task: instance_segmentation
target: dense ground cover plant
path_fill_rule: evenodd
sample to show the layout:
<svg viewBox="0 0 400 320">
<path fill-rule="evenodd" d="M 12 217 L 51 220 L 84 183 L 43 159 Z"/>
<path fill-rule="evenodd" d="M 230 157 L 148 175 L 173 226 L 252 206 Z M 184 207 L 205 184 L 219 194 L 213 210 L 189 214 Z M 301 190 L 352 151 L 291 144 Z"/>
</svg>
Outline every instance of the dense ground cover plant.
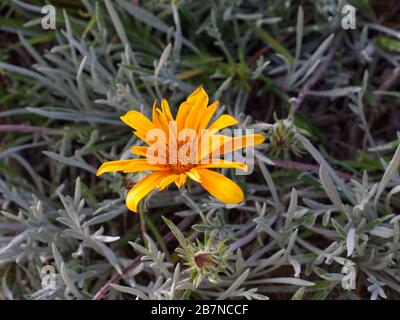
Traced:
<svg viewBox="0 0 400 320">
<path fill-rule="evenodd" d="M 57 11 L 57 30 L 42 30 L 41 25 L 43 1 L 4 0 L 0 5 L 0 207 L 0 299 L 232 299 L 398 299 L 400 294 L 400 202 L 399 89 L 400 61 L 399 4 L 395 1 L 280 1 L 159 1 L 95 0 L 51 1 Z M 224 112 L 237 119 L 241 128 L 254 129 L 267 137 L 266 142 L 255 147 L 255 170 L 250 176 L 237 176 L 227 169 L 220 171 L 234 180 L 244 192 L 244 203 L 228 204 L 218 201 L 197 185 L 151 193 L 143 202 L 143 214 L 132 214 L 125 205 L 126 192 L 146 173 L 109 174 L 96 179 L 96 170 L 103 162 L 129 159 L 132 146 L 139 146 L 139 140 L 120 121 L 121 116 L 133 109 L 150 116 L 154 100 L 167 97 L 174 115 L 182 101 L 201 84 L 210 95 L 210 101 L 220 100 L 219 116 Z M 343 30 L 341 9 L 348 3 L 356 6 L 356 29 Z M 46 286 L 44 266 L 54 265 L 55 285 Z"/>
</svg>

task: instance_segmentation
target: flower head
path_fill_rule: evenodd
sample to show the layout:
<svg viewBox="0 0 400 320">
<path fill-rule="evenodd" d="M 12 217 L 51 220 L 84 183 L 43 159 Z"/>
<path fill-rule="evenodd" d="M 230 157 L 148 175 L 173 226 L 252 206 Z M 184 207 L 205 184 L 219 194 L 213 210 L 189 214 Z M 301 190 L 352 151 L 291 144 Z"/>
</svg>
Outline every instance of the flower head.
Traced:
<svg viewBox="0 0 400 320">
<path fill-rule="evenodd" d="M 291 113 L 287 119 L 277 119 L 274 113 L 275 123 L 269 127 L 268 132 L 269 142 L 268 149 L 272 154 L 273 158 L 279 158 L 283 154 L 284 159 L 290 159 L 290 153 L 292 153 L 296 156 L 300 156 L 303 152 L 303 148 L 302 145 L 296 136 L 297 132 L 307 136 L 308 132 L 305 130 L 297 127 L 294 122 L 293 115 Z"/>
<path fill-rule="evenodd" d="M 189 178 L 199 183 L 214 197 L 225 203 L 240 203 L 245 199 L 240 187 L 226 176 L 209 169 L 214 168 L 235 168 L 247 171 L 246 163 L 221 159 L 220 156 L 244 148 L 262 143 L 265 138 L 260 134 L 251 134 L 232 137 L 220 134 L 220 130 L 234 125 L 239 122 L 229 114 L 223 114 L 210 124 L 211 120 L 217 109 L 219 103 L 217 100 L 208 106 L 208 96 L 203 88 L 199 86 L 180 106 L 174 119 L 167 101 L 163 98 L 160 109 L 154 102 L 151 120 L 141 113 L 133 110 L 126 113 L 121 120 L 134 129 L 134 134 L 145 142 L 147 146 L 133 146 L 131 152 L 136 155 L 142 156 L 142 158 L 104 162 L 97 172 L 97 176 L 107 172 L 121 171 L 125 173 L 144 171 L 154 171 L 137 182 L 127 194 L 126 203 L 129 209 L 136 212 L 138 204 L 145 196 L 155 188 L 162 190 L 172 183 L 181 188 Z"/>
<path fill-rule="evenodd" d="M 187 250 L 178 247 L 176 250 L 178 254 L 185 262 L 188 267 L 187 272 L 191 274 L 195 287 L 198 287 L 204 278 L 206 278 L 213 283 L 219 283 L 221 274 L 229 275 L 229 267 L 228 260 L 232 255 L 225 244 L 225 241 L 215 241 L 211 234 L 205 234 L 204 244 L 197 240 L 196 243 L 190 242 Z"/>
</svg>

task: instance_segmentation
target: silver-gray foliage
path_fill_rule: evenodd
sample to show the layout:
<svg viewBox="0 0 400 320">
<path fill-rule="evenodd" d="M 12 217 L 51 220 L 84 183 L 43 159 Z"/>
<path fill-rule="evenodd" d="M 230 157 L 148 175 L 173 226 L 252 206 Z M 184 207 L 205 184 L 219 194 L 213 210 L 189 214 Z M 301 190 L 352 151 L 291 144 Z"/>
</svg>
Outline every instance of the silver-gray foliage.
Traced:
<svg viewBox="0 0 400 320">
<path fill-rule="evenodd" d="M 360 290 L 367 290 L 371 299 L 400 298 L 400 219 L 394 207 L 398 208 L 400 145 L 388 162 L 380 154 L 368 128 L 362 101 L 366 84 L 356 87 L 348 85 L 345 78 L 339 78 L 329 90 L 309 92 L 314 96 L 335 98 L 349 96 L 349 108 L 359 117 L 372 151 L 379 155 L 384 174 L 378 179 L 364 172 L 361 179 L 346 180 L 336 172 L 326 154 L 321 154 L 307 136 L 296 130 L 292 138 L 318 166 L 318 172 L 298 174 L 297 179 L 283 180 L 273 175 L 275 161 L 270 158 L 266 144 L 256 148 L 256 178 L 239 180 L 246 192 L 246 202 L 234 207 L 219 203 L 193 184 L 191 192 L 170 190 L 150 195 L 145 204 L 148 216 L 154 215 L 159 223 L 165 207 L 171 207 L 168 214 L 177 221 L 194 217 L 195 224 L 183 233 L 190 242 L 207 232 L 212 233 L 216 241 L 225 241 L 232 255 L 227 261 L 228 274 L 222 275 L 219 284 L 204 279 L 197 288 L 192 283 L 185 264 L 176 261 L 173 251 L 179 244 L 172 239 L 165 243 L 156 228 L 149 228 L 143 239 L 137 217 L 127 211 L 124 202 L 126 191 L 122 174 L 106 175 L 94 180 L 97 167 L 101 162 L 128 158 L 130 147 L 138 143 L 118 118 L 132 107 L 150 115 L 153 100 L 167 97 L 174 106 L 197 86 L 188 80 L 201 67 L 191 66 L 191 58 L 211 59 L 199 45 L 199 38 L 208 36 L 227 61 L 237 61 L 236 53 L 224 37 L 227 26 L 245 22 L 261 26 L 279 23 L 281 16 L 266 16 L 259 1 L 221 1 L 220 7 L 187 4 L 194 14 L 209 13 L 198 25 L 195 35 L 185 34 L 180 22 L 180 8 L 174 1 L 160 5 L 162 16 L 124 0 L 86 1 L 82 2 L 95 21 L 90 28 L 81 20 L 63 12 L 63 21 L 55 35 L 55 45 L 43 55 L 28 42 L 29 34 L 18 32 L 19 40 L 35 62 L 31 70 L 0 61 L 0 69 L 24 78 L 33 84 L 29 102 L 15 110 L 15 115 L 23 113 L 39 116 L 50 129 L 47 133 L 30 135 L 18 142 L 17 148 L 0 151 L 1 161 L 8 166 L 15 162 L 25 169 L 27 177 L 11 174 L 0 178 L 0 274 L 2 281 L 0 299 L 92 299 L 113 275 L 122 274 L 122 280 L 112 284 L 103 299 L 182 299 L 188 295 L 205 299 L 226 299 L 233 298 L 266 299 L 280 293 L 298 300 L 306 293 L 313 299 L 336 297 L 361 298 Z M 304 41 L 303 9 L 299 8 L 297 32 L 293 61 L 279 52 L 267 61 L 262 57 L 248 70 L 250 79 L 255 80 L 279 74 L 277 81 L 290 105 L 290 99 L 313 74 L 331 45 L 338 21 L 330 19 L 318 41 Z M 235 75 L 229 77 L 221 65 L 209 72 L 216 99 L 220 98 L 224 107 L 242 122 L 243 126 L 267 131 L 273 124 L 252 121 L 244 114 L 250 97 Z M 43 286 L 41 268 L 49 263 L 56 269 L 55 286 Z M 18 154 L 27 148 L 41 151 L 42 167 L 35 166 Z M 239 38 L 237 45 L 244 48 L 255 36 L 249 27 Z M 149 40 L 148 29 L 154 29 L 164 46 L 162 50 Z M 143 38 L 125 27 L 128 20 L 142 28 Z M 241 11 L 242 2 L 250 6 L 257 14 Z M 369 39 L 360 39 L 359 47 L 374 45 Z M 134 219 L 137 223 L 129 228 L 120 226 Z M 142 255 L 134 266 L 124 271 L 138 255 Z M 140 174 L 127 177 L 133 182 L 139 180 Z M 31 15 L 35 7 L 21 7 Z M 317 7 L 325 15 L 326 5 Z"/>
</svg>

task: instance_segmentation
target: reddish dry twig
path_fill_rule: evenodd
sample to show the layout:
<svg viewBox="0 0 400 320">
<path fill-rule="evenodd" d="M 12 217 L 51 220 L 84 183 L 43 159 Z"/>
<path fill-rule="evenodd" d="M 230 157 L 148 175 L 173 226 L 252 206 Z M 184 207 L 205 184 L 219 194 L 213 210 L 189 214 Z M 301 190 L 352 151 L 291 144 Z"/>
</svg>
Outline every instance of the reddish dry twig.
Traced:
<svg viewBox="0 0 400 320">
<path fill-rule="evenodd" d="M 245 236 L 241 238 L 232 244 L 228 250 L 228 252 L 233 252 L 242 247 L 250 242 L 257 236 L 257 231 L 255 227 L 254 229 Z"/>
<path fill-rule="evenodd" d="M 311 89 L 317 82 L 330 64 L 336 52 L 338 45 L 340 41 L 341 36 L 340 34 L 336 37 L 325 58 L 315 72 L 308 81 L 304 84 L 293 104 L 294 111 L 298 110 L 298 109 Z"/>
<path fill-rule="evenodd" d="M 257 51 L 248 59 L 246 61 L 247 64 L 250 65 L 257 61 L 257 59 L 263 55 L 271 50 L 271 47 L 267 46 L 264 46 Z M 289 34 L 285 34 L 279 38 L 278 39 L 279 43 L 280 42 L 286 41 L 289 37 Z"/>
<path fill-rule="evenodd" d="M 121 274 L 117 273 L 102 287 L 98 291 L 93 298 L 93 300 L 100 300 L 110 289 L 112 284 L 118 283 L 123 277 L 125 275 L 133 268 L 139 263 L 143 255 L 138 255 L 123 269 Z M 178 225 L 178 229 L 182 230 L 186 229 L 192 222 L 196 216 L 195 215 L 184 218 Z M 168 232 L 163 238 L 163 242 L 167 243 L 174 239 L 172 232 Z"/>
<path fill-rule="evenodd" d="M 379 88 L 380 91 L 383 91 L 388 90 L 396 84 L 400 77 L 400 69 L 399 67 L 395 67 L 397 68 L 394 68 L 389 76 L 383 82 Z"/>
<path fill-rule="evenodd" d="M 14 132 L 33 133 L 38 133 L 47 134 L 51 132 L 52 130 L 47 128 L 41 127 L 36 127 L 28 125 L 20 124 L 7 124 L 3 125 L 0 125 L 0 132 Z"/>
<path fill-rule="evenodd" d="M 100 289 L 95 295 L 92 300 L 100 300 L 109 290 L 112 284 L 114 284 L 120 281 L 125 274 L 129 272 L 129 270 L 130 270 L 138 264 L 142 256 L 143 255 L 138 255 L 123 269 L 121 274 L 117 273 L 102 287 Z"/>
</svg>

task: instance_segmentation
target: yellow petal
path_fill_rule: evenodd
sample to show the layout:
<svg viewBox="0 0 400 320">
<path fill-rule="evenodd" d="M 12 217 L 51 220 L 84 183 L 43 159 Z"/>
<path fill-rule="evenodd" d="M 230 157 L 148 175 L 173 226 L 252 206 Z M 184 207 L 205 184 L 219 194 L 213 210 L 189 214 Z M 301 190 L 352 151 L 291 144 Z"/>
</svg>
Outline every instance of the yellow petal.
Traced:
<svg viewBox="0 0 400 320">
<path fill-rule="evenodd" d="M 201 182 L 201 178 L 196 168 L 192 168 L 191 170 L 186 173 L 187 175 L 188 176 L 193 180 L 200 183 Z"/>
<path fill-rule="evenodd" d="M 157 106 L 157 100 L 155 100 L 152 107 L 152 121 L 154 126 L 159 128 L 161 126 L 157 125 L 160 123 L 158 123 L 158 119 L 155 118 L 159 115 L 156 114 Z"/>
<path fill-rule="evenodd" d="M 204 113 L 203 112 L 202 118 L 199 124 L 198 129 L 198 130 L 205 129 L 213 116 L 218 107 L 219 103 L 219 100 L 215 101 L 215 102 L 208 106 Z"/>
<path fill-rule="evenodd" d="M 156 128 L 159 128 L 165 131 L 166 135 L 168 134 L 168 120 L 161 110 L 154 104 L 153 107 L 152 115 L 153 119 L 153 123 Z"/>
<path fill-rule="evenodd" d="M 121 170 L 125 173 L 128 173 L 144 171 L 150 170 L 151 171 L 156 171 L 165 170 L 165 165 L 153 164 L 148 163 L 147 159 L 133 159 Z"/>
<path fill-rule="evenodd" d="M 145 142 L 149 144 L 151 144 L 151 141 L 148 141 L 147 138 L 147 133 L 145 133 L 137 131 L 132 132 L 140 139 Z"/>
<path fill-rule="evenodd" d="M 129 111 L 124 115 L 120 117 L 121 120 L 139 133 L 145 137 L 148 131 L 154 128 L 153 124 L 146 116 L 139 112 L 134 110 L 130 110 L 132 111 Z"/>
<path fill-rule="evenodd" d="M 229 137 L 217 134 L 217 130 L 210 130 L 206 129 L 202 134 L 201 138 L 199 142 L 199 149 L 197 153 L 198 158 L 197 160 L 201 160 L 209 157 L 210 153 L 214 150 L 219 149 L 221 145 L 224 145 L 226 141 Z"/>
<path fill-rule="evenodd" d="M 177 113 L 176 119 L 178 130 L 179 131 L 183 128 L 184 128 L 186 118 L 190 110 L 191 106 L 186 100 L 185 102 L 181 103 Z"/>
<path fill-rule="evenodd" d="M 170 139 L 168 142 L 169 145 L 170 143 L 170 141 L 172 141 L 176 143 L 178 135 L 177 130 L 177 122 L 174 120 L 170 120 L 168 124 L 168 131 Z"/>
<path fill-rule="evenodd" d="M 146 156 L 148 147 L 144 146 L 133 146 L 130 150 L 131 153 L 137 155 L 144 156 L 144 157 Z"/>
<path fill-rule="evenodd" d="M 204 89 L 200 86 L 192 93 L 188 97 L 180 106 L 178 110 L 176 118 L 178 129 L 179 132 L 183 128 L 196 128 L 192 125 L 198 125 L 199 117 L 199 111 L 201 107 L 206 108 L 208 104 L 208 96 Z"/>
<path fill-rule="evenodd" d="M 130 150 L 131 153 L 137 155 L 143 156 L 144 157 L 148 160 L 149 164 L 160 164 L 160 162 L 161 158 L 157 156 L 154 156 L 150 153 L 154 153 L 154 149 L 154 148 L 153 147 L 139 146 L 133 146 Z M 153 148 L 153 149 L 150 149 L 150 152 L 148 152 L 150 147 L 151 148 Z"/>
<path fill-rule="evenodd" d="M 159 184 L 168 174 L 168 173 L 164 171 L 160 171 L 151 174 L 141 179 L 128 193 L 126 199 L 126 204 L 129 210 L 134 211 L 132 212 L 137 212 L 137 206 L 139 202 Z"/>
<path fill-rule="evenodd" d="M 148 153 L 149 148 L 151 148 L 152 147 L 140 146 L 133 146 L 130 150 L 131 153 L 133 154 L 142 156 L 149 160 L 149 159 L 152 161 L 149 161 L 151 164 L 158 163 L 159 157 L 156 157 L 151 155 L 150 152 Z"/>
<path fill-rule="evenodd" d="M 265 141 L 265 137 L 261 134 L 248 134 L 250 135 L 239 136 L 231 138 L 232 139 L 231 143 L 230 141 L 226 141 L 224 145 L 220 147 L 220 154 L 224 154 L 230 152 L 231 152 L 249 147 L 263 143 Z"/>
<path fill-rule="evenodd" d="M 129 164 L 132 160 L 120 160 L 116 161 L 112 161 L 103 163 L 98 169 L 96 175 L 98 176 L 104 173 L 109 172 L 122 171 L 125 166 Z"/>
<path fill-rule="evenodd" d="M 163 113 L 169 121 L 172 121 L 173 119 L 172 113 L 171 113 L 169 105 L 167 101 L 168 100 L 163 99 L 161 105 Z"/>
<path fill-rule="evenodd" d="M 202 87 L 199 87 L 195 92 L 190 95 L 187 101 L 191 106 L 190 110 L 185 121 L 185 128 L 191 128 L 197 130 L 198 127 L 203 115 L 206 110 L 208 103 L 208 95 Z"/>
<path fill-rule="evenodd" d="M 207 169 L 197 169 L 198 172 L 201 178 L 201 184 L 212 196 L 225 203 L 231 203 L 231 204 L 243 202 L 244 198 L 244 195 L 240 187 L 234 182 L 228 178 L 221 174 Z"/>
<path fill-rule="evenodd" d="M 208 129 L 210 130 L 215 129 L 219 131 L 227 127 L 232 126 L 237 124 L 238 122 L 235 118 L 228 114 L 223 114 L 214 122 L 212 123 Z"/>
<path fill-rule="evenodd" d="M 225 160 L 218 158 L 211 158 L 209 159 L 208 160 L 208 164 L 200 164 L 195 167 L 198 168 L 237 168 L 243 170 L 247 172 L 248 168 L 247 164 L 239 162 L 233 161 Z"/>
<path fill-rule="evenodd" d="M 256 145 L 264 142 L 265 138 L 262 134 L 250 134 L 248 135 L 231 137 L 220 135 L 216 135 L 208 137 L 209 143 L 203 143 L 201 153 L 201 160 L 208 156 L 216 157 L 220 155 L 224 154 Z"/>
<path fill-rule="evenodd" d="M 206 107 L 208 104 L 208 96 L 206 92 L 202 86 L 199 86 L 194 92 L 189 95 L 186 101 L 193 105 L 200 106 L 204 105 L 204 103 Z"/>
<path fill-rule="evenodd" d="M 135 132 L 135 133 L 139 138 L 143 140 L 143 138 L 146 140 L 144 140 L 149 146 L 147 152 L 149 152 L 149 147 L 153 151 L 149 153 L 153 155 L 155 150 L 158 150 L 164 154 L 166 154 L 168 150 L 168 145 L 167 147 L 168 139 L 167 132 L 162 128 L 154 128 L 154 129 L 148 132 L 148 134 L 144 137 Z"/>
<path fill-rule="evenodd" d="M 175 180 L 175 184 L 176 184 L 178 188 L 180 188 L 185 184 L 187 176 L 183 172 L 183 174 L 178 175 L 176 179 Z"/>
<path fill-rule="evenodd" d="M 175 181 L 179 176 L 180 175 L 174 174 L 170 174 L 170 175 L 164 178 L 157 186 L 157 187 L 160 191 L 164 190 L 167 186 Z"/>
</svg>

